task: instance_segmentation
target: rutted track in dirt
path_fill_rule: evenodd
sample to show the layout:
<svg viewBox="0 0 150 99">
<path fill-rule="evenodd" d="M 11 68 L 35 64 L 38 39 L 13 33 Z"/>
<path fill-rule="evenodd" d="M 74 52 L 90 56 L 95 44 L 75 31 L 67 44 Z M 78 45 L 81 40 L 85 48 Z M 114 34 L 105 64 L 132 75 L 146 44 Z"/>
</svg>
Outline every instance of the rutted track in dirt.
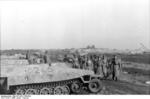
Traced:
<svg viewBox="0 0 150 99">
<path fill-rule="evenodd" d="M 106 80 L 108 81 L 103 81 L 103 85 L 106 87 L 106 91 L 108 91 L 108 94 L 150 94 L 150 86 L 133 84 L 128 82 L 120 81 L 116 81 Z"/>
</svg>

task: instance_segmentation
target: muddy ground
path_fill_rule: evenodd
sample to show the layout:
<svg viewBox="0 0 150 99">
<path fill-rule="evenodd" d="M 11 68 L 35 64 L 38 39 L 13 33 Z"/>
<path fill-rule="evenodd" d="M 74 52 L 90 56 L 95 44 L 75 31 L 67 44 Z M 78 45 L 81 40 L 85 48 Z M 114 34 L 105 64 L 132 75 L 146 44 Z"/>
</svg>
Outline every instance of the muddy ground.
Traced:
<svg viewBox="0 0 150 99">
<path fill-rule="evenodd" d="M 147 81 L 150 81 L 150 64 L 146 64 L 132 63 L 127 63 L 129 64 L 124 64 L 123 68 L 122 73 L 121 73 L 118 81 L 106 80 L 102 81 L 105 87 L 105 92 L 101 92 L 97 94 L 100 94 L 128 94 L 137 94 L 135 95 L 139 94 L 150 95 L 150 84 L 146 84 Z"/>
<path fill-rule="evenodd" d="M 150 84 L 146 84 L 147 81 L 150 81 L 150 65 L 148 64 L 131 63 L 126 63 L 128 64 L 124 64 L 123 68 L 122 73 L 121 73 L 118 81 L 114 81 L 109 78 L 106 80 L 102 80 L 104 88 L 98 93 L 96 94 L 99 95 L 150 95 Z M 92 93 L 86 91 L 86 92 L 81 93 L 83 94 L 91 94 L 92 96 Z"/>
<path fill-rule="evenodd" d="M 129 79 L 127 81 L 123 80 L 114 81 L 110 80 L 103 80 L 102 82 L 104 87 L 103 88 L 100 92 L 97 93 L 97 95 L 150 95 L 150 85 L 138 83 L 136 83 L 133 81 L 134 82 L 130 81 L 132 80 L 128 81 L 130 79 L 128 78 L 129 74 L 126 79 Z M 94 94 L 93 94 L 87 91 L 85 91 L 80 94 L 85 95 L 90 95 L 88 94 L 92 95 L 96 95 Z M 125 74 L 124 76 L 126 76 Z"/>
</svg>

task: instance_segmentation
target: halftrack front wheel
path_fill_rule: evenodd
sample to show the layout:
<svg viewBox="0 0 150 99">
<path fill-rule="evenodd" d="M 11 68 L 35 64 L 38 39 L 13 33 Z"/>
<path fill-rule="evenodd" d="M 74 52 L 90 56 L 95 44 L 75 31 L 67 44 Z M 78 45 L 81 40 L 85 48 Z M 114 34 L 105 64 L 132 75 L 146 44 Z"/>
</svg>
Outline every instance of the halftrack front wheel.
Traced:
<svg viewBox="0 0 150 99">
<path fill-rule="evenodd" d="M 76 94 L 80 93 L 82 88 L 80 87 L 82 87 L 81 84 L 82 83 L 75 82 L 71 84 L 71 91 L 74 93 L 78 93 Z"/>
<path fill-rule="evenodd" d="M 100 92 L 98 91 L 102 90 L 102 82 L 101 84 L 100 80 L 96 79 L 93 79 L 93 81 L 92 79 L 88 85 L 88 88 L 90 92 L 95 93 Z"/>
</svg>

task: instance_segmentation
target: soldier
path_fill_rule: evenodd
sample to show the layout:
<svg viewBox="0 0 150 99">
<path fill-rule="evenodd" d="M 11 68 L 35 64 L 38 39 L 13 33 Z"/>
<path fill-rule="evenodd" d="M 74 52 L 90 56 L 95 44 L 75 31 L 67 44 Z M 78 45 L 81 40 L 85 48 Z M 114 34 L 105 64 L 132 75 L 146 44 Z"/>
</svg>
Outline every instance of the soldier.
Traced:
<svg viewBox="0 0 150 99">
<path fill-rule="evenodd" d="M 79 68 L 79 63 L 78 58 L 75 54 L 73 60 L 73 68 Z"/>
<path fill-rule="evenodd" d="M 111 74 L 112 76 L 112 70 L 113 72 L 112 65 L 112 59 L 107 57 L 107 76 L 108 78 Z"/>
<path fill-rule="evenodd" d="M 26 54 L 26 59 L 27 59 L 29 64 L 33 64 L 33 56 L 31 56 L 31 54 L 29 50 L 28 50 Z"/>
<path fill-rule="evenodd" d="M 78 57 L 79 67 L 81 70 L 81 64 L 82 66 L 81 61 L 81 56 L 79 54 Z"/>
<path fill-rule="evenodd" d="M 93 65 L 94 69 L 93 69 L 95 74 L 97 74 L 98 62 L 98 58 L 95 54 L 93 60 Z"/>
<path fill-rule="evenodd" d="M 85 69 L 92 70 L 93 70 L 93 64 L 89 56 L 87 58 L 87 67 L 86 65 L 87 68 Z"/>
<path fill-rule="evenodd" d="M 63 61 L 66 62 L 67 62 L 67 54 L 65 54 L 64 57 Z"/>
<path fill-rule="evenodd" d="M 44 56 L 43 59 L 44 57 L 44 62 L 48 64 L 50 67 L 51 65 L 51 60 L 49 56 L 48 55 L 48 51 L 46 51 Z"/>
<path fill-rule="evenodd" d="M 118 77 L 120 73 L 118 72 L 120 72 L 121 64 L 121 60 L 118 59 L 116 55 L 114 55 L 112 59 L 112 79 L 116 81 L 117 81 Z"/>
<path fill-rule="evenodd" d="M 30 59 L 29 58 L 30 54 L 29 56 L 30 52 L 29 49 L 26 54 L 26 59 Z"/>
<path fill-rule="evenodd" d="M 107 70 L 108 62 L 107 64 L 107 59 L 103 54 L 101 62 L 103 63 L 101 63 L 102 67 L 102 72 L 104 77 L 106 78 L 108 75 Z"/>
<path fill-rule="evenodd" d="M 28 50 L 26 54 L 26 59 L 27 59 L 29 64 L 31 64 L 30 57 L 30 51 Z"/>
<path fill-rule="evenodd" d="M 80 69 L 79 56 L 80 55 L 77 55 L 75 60 L 77 68 Z"/>
<path fill-rule="evenodd" d="M 99 56 L 98 60 L 98 64 L 97 71 L 96 73 L 102 77 L 103 77 L 102 66 L 102 60 L 100 56 Z"/>
<path fill-rule="evenodd" d="M 75 55 L 72 54 L 70 58 L 69 57 L 69 62 L 72 64 L 72 68 L 75 68 Z"/>
<path fill-rule="evenodd" d="M 84 55 L 82 59 L 82 63 L 83 69 L 86 69 L 86 56 Z"/>
<path fill-rule="evenodd" d="M 86 68 L 84 67 L 85 65 L 85 60 L 84 56 L 81 56 L 81 69 L 82 69 Z"/>
</svg>

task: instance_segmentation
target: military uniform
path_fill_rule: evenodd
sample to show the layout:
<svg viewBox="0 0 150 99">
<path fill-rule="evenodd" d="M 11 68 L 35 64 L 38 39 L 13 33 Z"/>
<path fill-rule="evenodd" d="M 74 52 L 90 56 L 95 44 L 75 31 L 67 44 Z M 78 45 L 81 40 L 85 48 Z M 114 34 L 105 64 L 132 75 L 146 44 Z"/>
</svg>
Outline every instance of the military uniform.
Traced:
<svg viewBox="0 0 150 99">
<path fill-rule="evenodd" d="M 77 57 L 76 57 L 72 60 L 74 60 L 73 63 L 73 67 L 75 68 L 79 68 L 79 62 Z"/>
<path fill-rule="evenodd" d="M 108 59 L 104 58 L 102 60 L 102 68 L 103 76 L 106 77 L 107 77 L 108 73 L 107 75 L 107 60 Z"/>
<path fill-rule="evenodd" d="M 88 63 L 87 61 L 88 65 L 88 70 L 93 70 L 93 64 L 91 60 L 92 59 L 88 59 Z"/>
<path fill-rule="evenodd" d="M 49 64 L 50 67 L 51 65 L 51 60 L 49 56 L 48 57 L 48 52 L 46 52 L 44 56 L 44 62 L 48 64 Z"/>
<path fill-rule="evenodd" d="M 117 62 L 117 57 L 115 55 L 112 59 L 112 78 L 113 80 L 117 80 L 120 73 L 118 72 L 120 72 L 119 69 L 119 64 Z"/>
<path fill-rule="evenodd" d="M 82 66 L 81 61 L 81 56 L 78 56 L 78 60 L 80 70 L 81 68 L 81 64 Z"/>
<path fill-rule="evenodd" d="M 97 72 L 96 73 L 102 77 L 103 77 L 102 66 L 102 61 L 99 57 L 98 63 Z"/>
<path fill-rule="evenodd" d="M 30 53 L 30 51 L 27 51 L 26 55 L 26 59 L 27 59 L 29 64 L 31 64 Z"/>
<path fill-rule="evenodd" d="M 97 74 L 98 63 L 98 59 L 95 55 L 93 62 L 94 64 L 93 68 L 94 66 L 94 73 Z"/>
</svg>

